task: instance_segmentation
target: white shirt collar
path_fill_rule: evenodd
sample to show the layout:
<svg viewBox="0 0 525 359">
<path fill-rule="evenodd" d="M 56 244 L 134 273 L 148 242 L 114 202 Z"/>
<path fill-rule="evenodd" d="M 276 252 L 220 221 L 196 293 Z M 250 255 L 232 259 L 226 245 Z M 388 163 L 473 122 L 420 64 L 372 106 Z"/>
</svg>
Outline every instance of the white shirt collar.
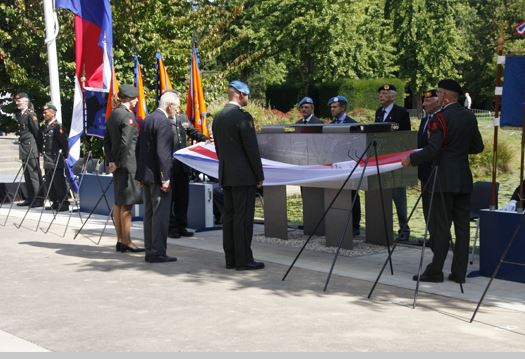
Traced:
<svg viewBox="0 0 525 359">
<path fill-rule="evenodd" d="M 306 118 L 303 118 L 303 121 L 307 123 L 309 123 L 309 122 L 313 116 L 313 112 L 311 115 Z"/>
</svg>

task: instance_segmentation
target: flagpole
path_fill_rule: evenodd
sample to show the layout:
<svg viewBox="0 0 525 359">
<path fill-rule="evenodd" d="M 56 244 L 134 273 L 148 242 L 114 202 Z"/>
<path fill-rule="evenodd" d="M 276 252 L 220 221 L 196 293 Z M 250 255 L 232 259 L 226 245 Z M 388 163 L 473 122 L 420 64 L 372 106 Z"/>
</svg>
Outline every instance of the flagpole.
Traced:
<svg viewBox="0 0 525 359">
<path fill-rule="evenodd" d="M 62 121 L 59 76 L 56 43 L 56 37 L 58 34 L 58 22 L 54 11 L 53 4 L 54 0 L 44 0 L 44 13 L 46 33 L 46 37 L 45 42 L 47 46 L 50 88 L 50 95 L 52 104 L 57 107 L 56 118 L 60 124 Z"/>
</svg>

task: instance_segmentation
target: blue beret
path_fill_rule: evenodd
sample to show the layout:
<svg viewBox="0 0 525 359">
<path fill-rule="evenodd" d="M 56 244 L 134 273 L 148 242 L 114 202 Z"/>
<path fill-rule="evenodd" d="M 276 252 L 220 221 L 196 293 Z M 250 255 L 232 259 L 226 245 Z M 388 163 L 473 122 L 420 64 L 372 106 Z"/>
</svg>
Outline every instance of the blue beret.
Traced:
<svg viewBox="0 0 525 359">
<path fill-rule="evenodd" d="M 298 106 L 302 106 L 304 104 L 309 104 L 314 105 L 314 102 L 312 98 L 308 97 L 305 97 L 303 98 L 299 101 Z"/>
<path fill-rule="evenodd" d="M 125 84 L 123 84 L 119 86 L 119 97 L 123 98 L 124 97 L 130 98 L 134 98 L 138 97 L 139 93 L 137 88 L 131 85 Z"/>
<path fill-rule="evenodd" d="M 346 104 L 349 102 L 345 96 L 339 96 L 341 95 L 330 98 L 328 102 L 328 106 L 330 106 L 332 103 L 339 102 Z"/>
<path fill-rule="evenodd" d="M 383 85 L 378 88 L 378 92 L 383 91 L 381 90 L 392 91 L 396 91 L 396 87 L 394 85 L 390 84 L 385 84 Z"/>
<path fill-rule="evenodd" d="M 234 89 L 243 94 L 248 95 L 250 94 L 250 91 L 248 86 L 246 83 L 236 80 L 229 82 L 228 88 L 229 87 L 234 88 Z"/>
</svg>

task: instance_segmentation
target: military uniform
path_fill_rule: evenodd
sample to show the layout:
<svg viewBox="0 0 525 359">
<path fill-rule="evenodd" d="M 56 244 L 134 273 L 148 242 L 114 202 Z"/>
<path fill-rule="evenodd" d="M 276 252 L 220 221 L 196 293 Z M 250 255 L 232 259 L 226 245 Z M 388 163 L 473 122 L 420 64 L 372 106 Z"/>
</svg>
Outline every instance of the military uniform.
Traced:
<svg viewBox="0 0 525 359">
<path fill-rule="evenodd" d="M 44 166 L 46 182 L 49 189 L 49 199 L 53 202 L 52 209 L 59 209 L 60 202 L 62 205 L 61 210 L 69 209 L 69 202 L 65 200 L 67 195 L 67 184 L 66 184 L 64 159 L 67 158 L 69 149 L 67 136 L 63 127 L 54 119 L 42 129 Z M 52 172 L 55 172 L 54 177 Z M 49 182 L 53 179 L 52 183 Z"/>
<path fill-rule="evenodd" d="M 187 212 L 189 201 L 189 177 L 190 171 L 189 167 L 185 165 L 177 159 L 173 159 L 172 176 L 172 206 L 170 220 L 170 235 L 175 236 L 187 233 L 191 233 L 186 231 L 187 223 Z M 197 131 L 184 114 L 180 114 L 170 120 L 171 126 L 173 133 L 173 152 L 177 151 L 183 148 L 187 147 L 187 136 L 191 139 L 200 142 L 208 140 L 208 137 Z"/>
<path fill-rule="evenodd" d="M 39 131 L 38 119 L 34 111 L 28 108 L 23 113 L 19 112 L 16 115 L 16 120 L 18 125 L 19 139 L 19 157 L 24 165 L 28 159 L 28 162 L 24 174 L 25 182 L 27 190 L 28 191 L 26 201 L 22 204 L 28 204 L 32 202 L 35 197 L 41 195 L 39 193 L 42 183 L 42 176 L 39 164 L 39 154 L 42 150 L 42 143 Z M 38 200 L 35 203 L 43 200 Z"/>
<path fill-rule="evenodd" d="M 107 162 L 114 162 L 118 168 L 113 173 L 115 200 L 115 205 L 131 205 L 142 202 L 142 196 L 139 187 L 134 179 L 137 167 L 135 152 L 138 132 L 135 120 L 135 115 L 124 106 L 120 106 L 111 113 L 106 125 L 106 132 L 104 138 L 104 149 Z"/>
<path fill-rule="evenodd" d="M 410 154 L 410 161 L 413 166 L 428 162 L 434 162 L 438 167 L 438 174 L 436 186 L 436 192 L 432 205 L 429 221 L 431 238 L 434 254 L 432 261 L 421 278 L 429 279 L 428 281 L 442 281 L 443 275 L 442 270 L 449 249 L 450 225 L 454 222 L 456 238 L 450 279 L 464 283 L 467 269 L 470 228 L 469 224 L 470 212 L 470 198 L 473 187 L 473 182 L 468 160 L 468 155 L 482 152 L 484 147 L 476 118 L 474 114 L 456 102 L 444 107 L 442 111 L 434 116 L 427 126 L 430 136 L 427 145 L 420 151 Z"/>
</svg>

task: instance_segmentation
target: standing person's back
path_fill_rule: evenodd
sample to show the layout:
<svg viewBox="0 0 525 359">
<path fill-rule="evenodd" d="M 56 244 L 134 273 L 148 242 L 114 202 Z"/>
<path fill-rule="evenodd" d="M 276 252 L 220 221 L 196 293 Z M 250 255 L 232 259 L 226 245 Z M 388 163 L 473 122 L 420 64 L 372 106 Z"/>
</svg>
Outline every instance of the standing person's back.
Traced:
<svg viewBox="0 0 525 359">
<path fill-rule="evenodd" d="M 256 187 L 261 187 L 264 177 L 253 119 L 250 114 L 241 108 L 248 103 L 249 89 L 247 85 L 239 81 L 231 81 L 228 90 L 229 103 L 218 113 L 213 122 L 213 132 L 216 151 L 219 161 L 219 181 L 224 190 L 223 241 L 223 247 L 225 252 L 226 268 L 241 270 L 252 270 L 264 268 L 264 263 L 254 261 L 251 249 Z"/>
</svg>

